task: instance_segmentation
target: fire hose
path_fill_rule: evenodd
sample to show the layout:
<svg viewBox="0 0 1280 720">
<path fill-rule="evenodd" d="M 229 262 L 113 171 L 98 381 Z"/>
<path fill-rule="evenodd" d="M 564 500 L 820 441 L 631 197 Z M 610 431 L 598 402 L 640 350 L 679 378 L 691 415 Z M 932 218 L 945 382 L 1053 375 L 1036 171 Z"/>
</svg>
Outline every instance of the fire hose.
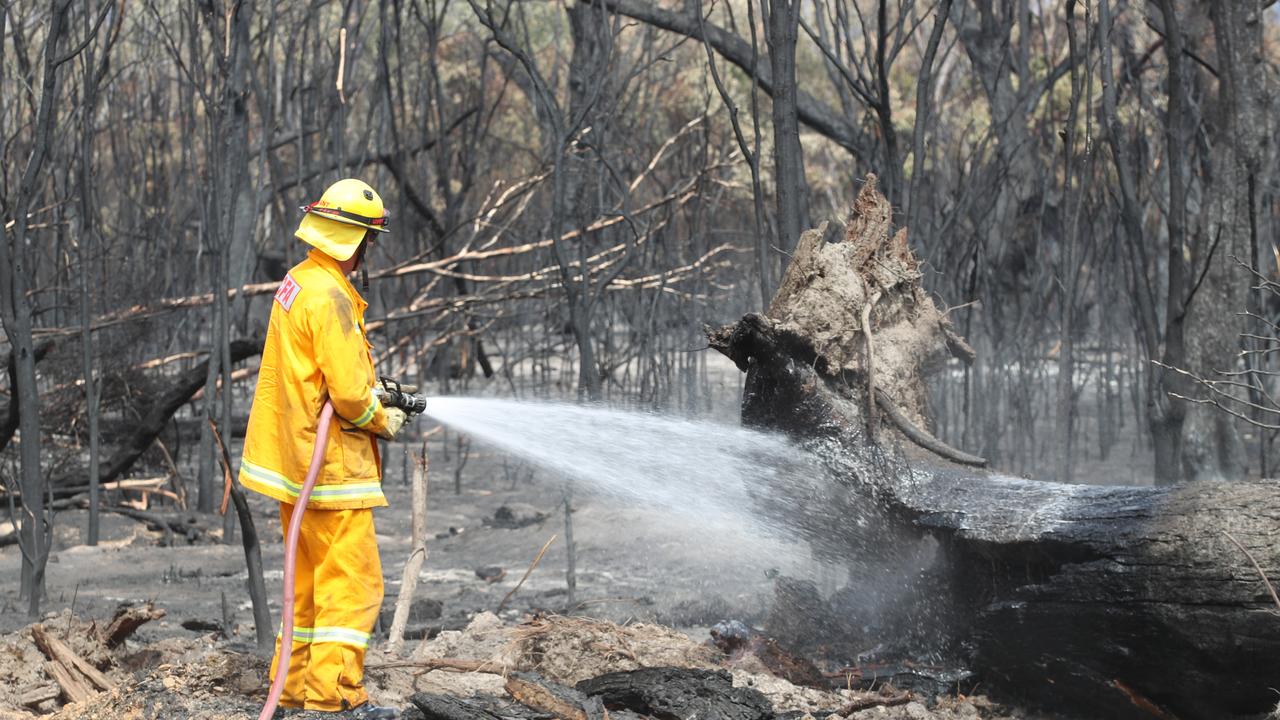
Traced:
<svg viewBox="0 0 1280 720">
<path fill-rule="evenodd" d="M 319 414 L 316 438 L 308 471 L 293 508 L 285 541 L 281 635 L 275 672 L 267 699 L 258 720 L 271 720 L 281 698 L 292 655 L 292 649 L 297 551 L 301 525 L 309 499 L 322 467 L 334 409 L 330 401 L 326 400 Z M 426 410 L 426 398 L 412 391 L 417 389 L 382 377 L 374 392 L 384 406 L 401 408 L 410 418 Z"/>
</svg>

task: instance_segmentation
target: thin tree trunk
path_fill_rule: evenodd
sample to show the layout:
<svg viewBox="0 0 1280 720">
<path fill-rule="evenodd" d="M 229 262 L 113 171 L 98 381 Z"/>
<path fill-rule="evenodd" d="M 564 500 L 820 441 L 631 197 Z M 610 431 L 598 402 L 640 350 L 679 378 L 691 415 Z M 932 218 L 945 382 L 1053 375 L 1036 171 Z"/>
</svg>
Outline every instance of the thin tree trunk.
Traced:
<svg viewBox="0 0 1280 720">
<path fill-rule="evenodd" d="M 800 0 L 761 0 L 768 5 L 767 22 L 767 36 L 774 87 L 772 109 L 774 129 L 775 189 L 778 216 L 779 244 L 788 253 L 794 248 L 803 230 L 809 227 L 808 188 L 804 170 L 803 150 L 800 143 L 797 108 L 796 49 L 800 10 Z"/>
<path fill-rule="evenodd" d="M 427 539 L 427 525 L 429 462 L 424 439 L 421 461 L 414 463 L 411 496 L 411 551 L 403 570 L 400 592 L 395 605 L 393 618 L 385 651 L 392 655 L 397 654 L 402 643 L 404 632 L 409 616 L 420 570 L 428 556 Z M 406 460 L 410 453 L 406 451 L 405 456 Z"/>
<path fill-rule="evenodd" d="M 1168 64 L 1168 117 L 1166 129 L 1169 187 L 1169 208 L 1167 218 L 1169 241 L 1168 256 L 1168 290 L 1166 305 L 1163 365 L 1176 368 L 1186 368 L 1186 351 L 1184 327 L 1187 297 L 1185 259 L 1186 233 L 1185 224 L 1186 212 L 1185 157 L 1188 140 L 1186 128 L 1188 116 L 1184 50 L 1185 44 L 1173 0 L 1157 0 L 1163 19 L 1166 38 L 1164 46 Z M 1185 402 L 1169 396 L 1170 391 L 1186 396 L 1180 374 L 1157 367 L 1149 370 L 1148 408 L 1155 458 L 1155 479 L 1161 485 L 1181 480 L 1181 450 L 1182 428 L 1186 413 Z"/>
<path fill-rule="evenodd" d="M 739 110 L 722 81 L 718 70 L 714 51 L 706 37 L 701 0 L 699 0 L 696 9 L 700 24 L 699 31 L 707 57 L 708 66 L 719 96 L 728 111 L 735 138 L 751 173 L 754 217 L 756 266 L 762 310 L 766 308 L 773 293 L 771 250 L 764 220 L 764 201 L 760 175 L 760 133 L 757 72 L 758 52 L 752 0 L 748 2 L 748 24 L 751 30 L 752 42 L 752 72 L 751 112 L 754 134 L 754 149 L 747 141 L 738 118 Z"/>
<path fill-rule="evenodd" d="M 48 535 L 43 498 L 43 478 L 41 466 L 40 405 L 35 367 L 32 311 L 28 288 L 32 260 L 27 251 L 28 214 L 34 201 L 38 182 L 52 144 L 57 91 L 58 48 L 65 29 L 68 2 L 53 0 L 49 4 L 49 21 L 43 55 L 43 74 L 34 127 L 32 148 L 23 173 L 13 206 L 14 226 L 0 244 L 0 319 L 12 346 L 17 376 L 14 401 L 18 402 L 23 511 L 20 545 L 22 552 L 21 593 L 28 601 L 28 616 L 38 618 L 44 587 L 44 575 L 48 554 Z M 0 27 L 6 23 L 7 10 L 0 10 Z"/>
<path fill-rule="evenodd" d="M 571 480 L 564 485 L 562 501 L 564 517 L 566 552 L 566 613 L 573 611 L 577 607 L 576 582 L 576 547 L 573 534 L 573 484 Z"/>
<path fill-rule="evenodd" d="M 92 46 L 86 48 L 84 58 L 84 94 L 81 112 L 82 122 L 81 136 L 80 195 L 78 238 L 80 273 L 79 313 L 81 327 L 82 370 L 85 392 L 85 402 L 89 440 L 89 470 L 90 498 L 86 544 L 96 547 L 100 534 L 100 445 L 99 410 L 100 386 L 95 374 L 95 355 L 91 323 L 92 317 L 91 292 L 92 237 L 96 230 L 92 220 L 94 216 L 91 184 L 93 157 L 94 116 L 97 103 L 97 69 L 94 50 Z M 85 34 L 90 32 L 91 14 L 86 11 L 83 16 Z"/>
<path fill-rule="evenodd" d="M 1074 462 L 1073 423 L 1076 412 L 1074 376 L 1075 303 L 1079 241 L 1079 212 L 1083 199 L 1083 186 L 1072 187 L 1073 178 L 1077 171 L 1078 157 L 1076 152 L 1078 107 L 1084 88 L 1080 75 L 1079 46 L 1075 25 L 1076 0 L 1068 0 L 1066 11 L 1067 32 L 1071 64 L 1071 91 L 1063 152 L 1064 164 L 1064 210 L 1069 214 L 1061 242 L 1060 273 L 1063 277 L 1059 287 L 1060 350 L 1056 383 L 1055 447 L 1056 451 L 1055 480 L 1066 483 L 1072 481 Z M 1085 28 L 1089 27 L 1089 11 L 1085 9 Z M 1083 52 L 1088 53 L 1088 41 Z"/>
<path fill-rule="evenodd" d="M 274 651 L 274 628 L 266 592 L 260 544 L 252 514 L 243 491 L 236 482 L 230 482 L 230 496 L 243 529 L 242 540 L 246 563 L 247 583 L 254 617 L 256 642 L 259 653 L 266 655 Z M 207 424 L 215 439 L 223 471 L 229 479 L 232 463 L 224 436 L 210 420 Z"/>
<path fill-rule="evenodd" d="M 1262 13 L 1254 2 L 1227 0 L 1210 4 L 1219 72 L 1216 101 L 1207 106 L 1207 134 L 1212 145 L 1205 174 L 1213 181 L 1205 188 L 1203 231 L 1196 233 L 1199 247 L 1193 253 L 1196 283 L 1187 316 L 1187 366 L 1203 378 L 1218 378 L 1218 373 L 1240 371 L 1240 334 L 1247 329 L 1241 311 L 1250 304 L 1247 296 L 1252 277 L 1239 265 L 1250 255 L 1257 213 L 1251 201 L 1251 191 L 1261 170 L 1273 168 L 1269 152 L 1273 127 L 1268 117 L 1266 52 L 1263 45 Z M 1212 406 L 1191 405 L 1183 429 L 1181 463 L 1187 480 L 1243 479 L 1247 472 L 1247 454 L 1234 418 Z"/>
<path fill-rule="evenodd" d="M 922 58 L 917 84 L 915 115 L 912 136 L 912 174 L 907 193 L 903 199 L 908 228 L 918 229 L 919 203 L 918 195 L 925 170 L 925 147 L 924 136 L 929 127 L 929 117 L 932 110 L 931 94 L 933 65 L 953 0 L 942 0 L 936 15 L 925 52 Z"/>
<path fill-rule="evenodd" d="M 883 165 L 884 186 L 891 202 L 901 203 L 903 194 L 901 184 L 902 169 L 899 158 L 898 137 L 893 118 L 893 102 L 890 86 L 891 61 L 887 58 L 890 44 L 889 33 L 888 4 L 887 0 L 879 0 L 877 7 L 877 39 L 875 53 L 875 75 L 877 95 L 875 110 L 883 141 L 884 160 Z"/>
</svg>

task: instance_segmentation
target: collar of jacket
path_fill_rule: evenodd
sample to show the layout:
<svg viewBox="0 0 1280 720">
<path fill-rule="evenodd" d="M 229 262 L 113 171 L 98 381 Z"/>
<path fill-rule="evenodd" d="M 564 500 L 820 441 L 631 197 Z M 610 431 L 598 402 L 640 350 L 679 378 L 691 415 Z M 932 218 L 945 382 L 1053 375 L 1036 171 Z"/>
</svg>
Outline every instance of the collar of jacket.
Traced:
<svg viewBox="0 0 1280 720">
<path fill-rule="evenodd" d="M 308 258 L 331 275 L 351 298 L 358 312 L 358 317 L 363 318 L 368 304 L 350 282 L 339 266 L 337 261 L 318 249 L 311 249 L 308 253 Z"/>
</svg>

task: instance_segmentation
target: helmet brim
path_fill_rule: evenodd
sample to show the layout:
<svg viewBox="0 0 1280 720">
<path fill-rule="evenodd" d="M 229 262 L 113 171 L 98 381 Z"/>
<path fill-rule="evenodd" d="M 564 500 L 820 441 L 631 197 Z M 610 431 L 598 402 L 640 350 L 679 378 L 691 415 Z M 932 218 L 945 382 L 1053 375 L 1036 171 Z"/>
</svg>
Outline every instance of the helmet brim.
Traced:
<svg viewBox="0 0 1280 720">
<path fill-rule="evenodd" d="M 358 226 L 381 233 L 387 233 L 390 229 L 385 225 L 389 219 L 390 213 L 385 213 L 382 218 L 378 218 L 382 223 L 376 224 L 349 213 L 345 213 L 340 209 L 331 209 L 323 208 L 312 205 L 306 205 L 299 208 L 304 214 L 315 216 L 329 221 Z"/>
</svg>

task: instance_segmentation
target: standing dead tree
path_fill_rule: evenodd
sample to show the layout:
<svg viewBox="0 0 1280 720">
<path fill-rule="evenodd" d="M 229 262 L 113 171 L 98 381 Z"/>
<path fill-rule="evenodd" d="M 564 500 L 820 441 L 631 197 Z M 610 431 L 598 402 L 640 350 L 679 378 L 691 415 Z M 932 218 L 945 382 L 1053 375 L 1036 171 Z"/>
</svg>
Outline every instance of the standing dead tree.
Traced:
<svg viewBox="0 0 1280 720">
<path fill-rule="evenodd" d="M 860 558 L 909 539 L 931 538 L 938 544 L 929 591 L 901 602 L 929 603 L 935 614 L 941 650 L 959 655 L 980 673 L 985 687 L 1095 716 L 1148 719 L 1150 708 L 1185 719 L 1245 716 L 1263 713 L 1274 707 L 1275 657 L 1280 648 L 1280 631 L 1265 576 L 1280 577 L 1280 546 L 1274 541 L 1280 517 L 1280 486 L 1273 481 L 1138 487 L 1068 485 L 981 474 L 899 446 L 903 421 L 926 428 L 922 379 L 947 354 L 969 355 L 922 289 L 902 229 L 892 233 L 888 204 L 868 181 L 837 243 L 822 242 L 820 230 L 809 232 L 768 312 L 709 332 L 711 344 L 746 372 L 742 409 L 744 423 L 783 430 L 824 461 L 829 510 L 795 502 L 822 517 L 807 524 L 815 542 L 856 547 Z M 883 393 L 903 420 L 874 414 L 871 396 Z M 876 353 L 868 352 L 868 332 L 876 335 Z M 1223 532 L 1247 548 L 1247 557 Z"/>
<path fill-rule="evenodd" d="M 32 109 L 31 128 L 25 144 L 29 151 L 20 177 L 15 185 L 5 181 L 2 186 L 13 191 L 0 198 L 5 235 L 0 240 L 0 318 L 12 348 L 16 385 L 13 398 L 19 413 L 23 514 L 20 541 L 22 556 L 21 590 L 28 601 L 28 615 L 39 616 L 51 528 L 45 516 L 41 462 L 40 403 L 35 369 L 36 353 L 33 341 L 32 299 L 30 295 L 34 258 L 28 239 L 30 216 L 43 185 L 43 172 L 53 146 L 59 96 L 58 73 L 60 67 L 75 57 L 94 37 L 101 21 L 90 28 L 92 32 L 77 44 L 69 38 L 69 0 L 52 0 L 47 6 L 38 100 Z M 13 43 L 20 48 L 22 19 L 12 15 L 15 9 L 8 6 L 0 10 L 0 27 L 12 27 Z M 7 158 L 8 138 L 1 139 L 0 162 L 6 175 L 11 164 Z M 8 111 L 0 99 L 0 138 L 7 132 L 3 124 Z M 5 66 L 4 38 L 0 36 L 0 66 Z M 7 79 L 0 69 L 0 86 L 8 87 Z"/>
</svg>

